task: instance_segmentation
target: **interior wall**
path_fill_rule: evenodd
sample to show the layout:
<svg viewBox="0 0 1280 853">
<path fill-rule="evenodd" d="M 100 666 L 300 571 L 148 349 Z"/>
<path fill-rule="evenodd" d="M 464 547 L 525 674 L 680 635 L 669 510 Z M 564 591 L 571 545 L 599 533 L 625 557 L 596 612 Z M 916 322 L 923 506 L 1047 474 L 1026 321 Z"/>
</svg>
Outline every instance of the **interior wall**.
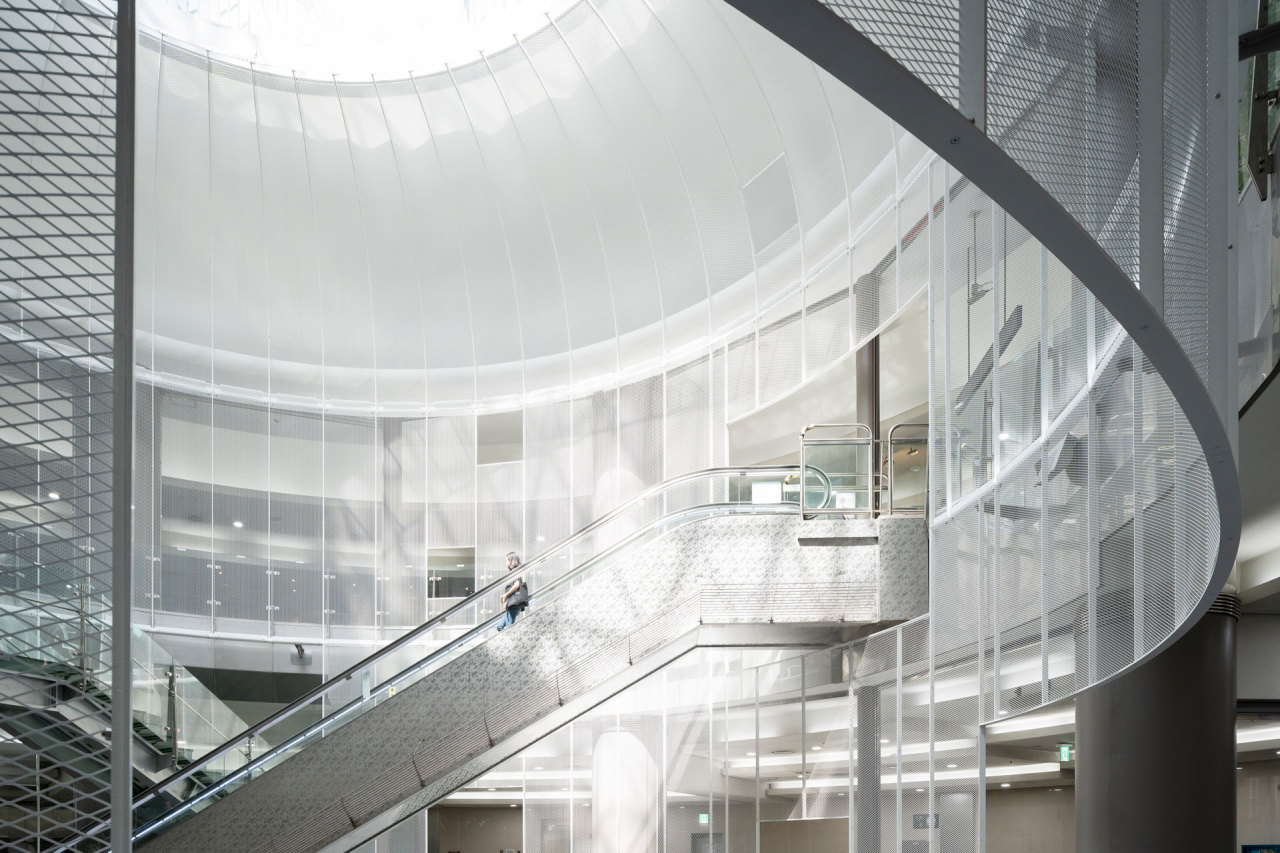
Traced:
<svg viewBox="0 0 1280 853">
<path fill-rule="evenodd" d="M 1039 853 L 1075 853 L 1075 824 L 1074 787 L 1054 788 L 997 789 L 987 791 L 986 810 L 986 853 L 1024 853 L 1035 850 Z"/>
<path fill-rule="evenodd" d="M 1244 763 L 1237 773 L 1237 844 L 1242 845 L 1280 844 L 1280 760 Z"/>
<path fill-rule="evenodd" d="M 438 850 L 442 853 L 497 853 L 502 850 L 523 850 L 522 809 L 515 807 L 454 807 L 442 806 L 432 810 L 439 814 L 439 837 Z"/>
</svg>

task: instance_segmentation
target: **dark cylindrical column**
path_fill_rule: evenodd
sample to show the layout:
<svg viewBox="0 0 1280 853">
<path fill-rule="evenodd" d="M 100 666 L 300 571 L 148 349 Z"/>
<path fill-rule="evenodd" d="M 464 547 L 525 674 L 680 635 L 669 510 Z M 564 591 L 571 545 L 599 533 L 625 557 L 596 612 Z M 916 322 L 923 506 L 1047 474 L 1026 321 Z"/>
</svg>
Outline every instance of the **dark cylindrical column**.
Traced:
<svg viewBox="0 0 1280 853">
<path fill-rule="evenodd" d="M 854 825 L 855 853 L 880 853 L 880 792 L 881 770 L 880 762 L 881 744 L 881 730 L 879 686 L 863 686 L 855 688 L 857 735 L 857 750 Z"/>
<path fill-rule="evenodd" d="M 879 439 L 880 421 L 879 390 L 879 338 L 874 337 L 855 352 L 855 408 L 857 421 L 870 427 L 874 439 Z"/>
<path fill-rule="evenodd" d="M 1233 596 L 1223 594 L 1208 613 L 1185 636 L 1151 661 L 1107 684 L 1087 690 L 1076 700 L 1076 849 L 1082 853 L 1127 853 L 1136 849 L 1197 853 L 1234 850 L 1236 821 L 1235 792 L 1235 634 L 1240 602 Z"/>
</svg>

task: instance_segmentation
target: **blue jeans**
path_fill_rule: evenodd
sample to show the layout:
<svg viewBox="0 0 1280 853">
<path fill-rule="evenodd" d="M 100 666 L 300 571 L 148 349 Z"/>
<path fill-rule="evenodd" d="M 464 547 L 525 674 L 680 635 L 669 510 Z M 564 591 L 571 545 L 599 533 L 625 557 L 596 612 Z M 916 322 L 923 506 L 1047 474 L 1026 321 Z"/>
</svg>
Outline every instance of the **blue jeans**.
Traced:
<svg viewBox="0 0 1280 853">
<path fill-rule="evenodd" d="M 506 608 L 502 622 L 498 627 L 498 631 L 501 631 L 515 623 L 517 617 L 521 611 L 521 605 L 513 605 Z"/>
</svg>

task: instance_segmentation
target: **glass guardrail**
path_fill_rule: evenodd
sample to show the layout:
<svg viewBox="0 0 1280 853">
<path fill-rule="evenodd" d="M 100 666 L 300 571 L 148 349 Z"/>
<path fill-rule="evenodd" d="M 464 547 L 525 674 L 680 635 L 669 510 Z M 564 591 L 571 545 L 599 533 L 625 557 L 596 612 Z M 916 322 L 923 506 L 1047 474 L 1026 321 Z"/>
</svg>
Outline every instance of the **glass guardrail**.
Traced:
<svg viewBox="0 0 1280 853">
<path fill-rule="evenodd" d="M 708 469 L 677 477 L 646 490 L 542 553 L 320 686 L 134 799 L 135 840 L 141 841 L 194 814 L 390 698 L 401 690 L 494 636 L 501 615 L 500 594 L 518 575 L 530 585 L 534 607 L 543 605 L 568 591 L 597 567 L 607 564 L 618 554 L 652 540 L 680 526 L 702 518 L 735 514 L 792 513 L 800 512 L 799 466 Z M 814 472 L 813 498 L 826 503 L 832 486 L 824 473 Z M 308 725 L 300 726 L 297 717 L 304 710 L 318 706 L 332 710 Z"/>
<path fill-rule="evenodd" d="M 10 671 L 71 682 L 104 712 L 109 713 L 113 678 L 110 646 L 102 640 L 110 635 L 110 621 L 101 613 L 90 613 L 87 600 L 13 593 L 0 593 L 0 666 Z M 171 766 L 180 767 L 227 741 L 249 726 L 145 632 L 134 627 L 131 633 L 131 696 L 135 735 L 156 752 L 169 757 Z"/>
</svg>

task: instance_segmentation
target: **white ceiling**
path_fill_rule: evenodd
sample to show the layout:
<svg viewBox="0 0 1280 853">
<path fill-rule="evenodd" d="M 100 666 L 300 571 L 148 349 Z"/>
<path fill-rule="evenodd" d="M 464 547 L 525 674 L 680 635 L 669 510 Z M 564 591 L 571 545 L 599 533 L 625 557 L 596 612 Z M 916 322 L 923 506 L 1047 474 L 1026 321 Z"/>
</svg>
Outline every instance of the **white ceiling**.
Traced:
<svg viewBox="0 0 1280 853">
<path fill-rule="evenodd" d="M 749 331 L 755 318 L 838 255 L 924 151 L 858 96 L 717 0 L 602 0 L 578 5 L 543 29 L 479 61 L 423 76 L 338 82 L 265 72 L 240 62 L 211 59 L 154 33 L 143 37 L 138 59 L 137 316 L 142 373 L 160 381 L 288 402 L 420 408 L 426 404 L 511 399 L 610 382 L 705 349 L 709 341 Z"/>
</svg>

